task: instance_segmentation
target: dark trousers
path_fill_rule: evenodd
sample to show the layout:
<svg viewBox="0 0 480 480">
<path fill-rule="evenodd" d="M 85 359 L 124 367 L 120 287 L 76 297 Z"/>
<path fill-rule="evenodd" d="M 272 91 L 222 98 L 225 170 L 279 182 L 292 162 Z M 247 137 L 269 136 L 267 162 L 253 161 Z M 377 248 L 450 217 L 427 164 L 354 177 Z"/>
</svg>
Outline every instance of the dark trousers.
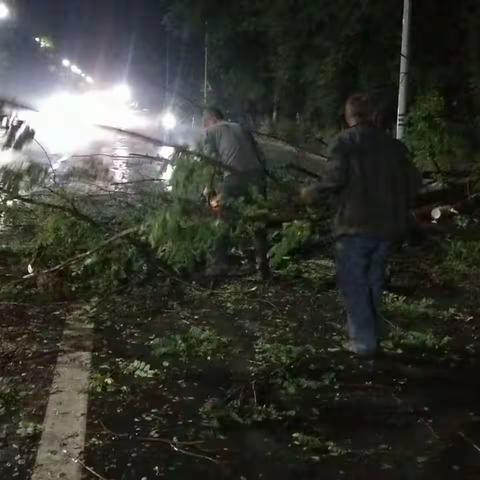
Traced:
<svg viewBox="0 0 480 480">
<path fill-rule="evenodd" d="M 252 174 L 238 175 L 229 175 L 225 177 L 220 189 L 225 205 L 222 215 L 222 224 L 223 233 L 217 242 L 214 251 L 213 260 L 215 264 L 226 264 L 228 260 L 228 251 L 231 246 L 231 232 L 238 218 L 239 213 L 234 203 L 243 197 L 248 202 L 251 198 L 254 192 L 263 196 L 265 195 L 265 181 L 263 173 L 252 172 Z M 253 239 L 257 266 L 261 269 L 267 268 L 268 264 L 267 258 L 268 250 L 268 244 L 267 231 L 265 227 L 261 227 L 254 230 Z"/>
<path fill-rule="evenodd" d="M 366 235 L 339 236 L 336 246 L 337 282 L 343 298 L 347 314 L 347 327 L 352 347 L 360 353 L 376 350 L 378 342 L 381 338 L 384 330 L 383 320 L 380 311 L 386 273 L 387 262 L 393 248 L 392 242 Z"/>
</svg>

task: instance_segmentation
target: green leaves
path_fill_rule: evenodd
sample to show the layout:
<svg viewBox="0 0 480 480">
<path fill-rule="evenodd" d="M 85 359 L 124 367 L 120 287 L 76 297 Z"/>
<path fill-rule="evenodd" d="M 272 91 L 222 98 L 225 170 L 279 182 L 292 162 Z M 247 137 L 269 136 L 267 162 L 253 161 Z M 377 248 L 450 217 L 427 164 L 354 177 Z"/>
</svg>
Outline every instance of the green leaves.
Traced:
<svg viewBox="0 0 480 480">
<path fill-rule="evenodd" d="M 273 266 L 278 267 L 285 263 L 289 259 L 288 255 L 303 245 L 306 241 L 310 239 L 313 233 L 312 230 L 312 226 L 310 222 L 300 221 L 295 221 L 284 226 L 281 233 L 281 240 L 273 246 L 270 251 L 271 262 Z"/>
<path fill-rule="evenodd" d="M 444 97 L 434 90 L 418 98 L 414 104 L 408 119 L 407 134 L 406 141 L 414 156 L 416 163 L 424 169 L 437 171 L 438 169 L 447 170 L 454 168 L 456 160 L 463 156 L 466 149 L 462 139 L 453 133 L 448 121 L 447 105 Z"/>
<path fill-rule="evenodd" d="M 433 330 L 419 331 L 406 331 L 399 329 L 395 329 L 390 336 L 384 343 L 384 348 L 396 350 L 401 349 L 414 350 L 425 353 L 431 352 L 444 353 L 447 351 L 451 341 L 451 338 L 447 336 L 439 336 L 435 334 Z"/>
<path fill-rule="evenodd" d="M 132 375 L 136 378 L 152 378 L 158 375 L 159 372 L 155 369 L 154 369 L 148 364 L 142 361 L 138 360 L 134 360 L 133 362 L 124 365 L 124 373 L 128 375 Z"/>
<path fill-rule="evenodd" d="M 202 193 L 205 187 L 209 185 L 215 175 L 214 169 L 200 161 L 193 155 L 181 154 L 177 158 L 171 182 L 171 194 L 168 202 L 163 201 L 157 206 L 153 205 L 144 222 L 144 235 L 159 257 L 177 270 L 193 270 L 198 263 L 205 259 L 221 232 L 214 217 L 210 215 L 202 197 Z"/>
<path fill-rule="evenodd" d="M 173 334 L 163 338 L 157 339 L 152 342 L 152 351 L 154 356 L 161 358 L 176 358 L 186 363 L 189 358 L 200 358 L 206 360 L 211 360 L 215 358 L 221 358 L 225 353 L 228 342 L 226 338 L 220 336 L 212 329 L 208 327 L 201 327 L 193 326 L 183 334 Z"/>
<path fill-rule="evenodd" d="M 448 241 L 444 248 L 445 255 L 436 268 L 436 272 L 441 280 L 457 284 L 461 284 L 477 278 L 480 272 L 480 244 L 477 242 L 453 241 Z"/>
</svg>

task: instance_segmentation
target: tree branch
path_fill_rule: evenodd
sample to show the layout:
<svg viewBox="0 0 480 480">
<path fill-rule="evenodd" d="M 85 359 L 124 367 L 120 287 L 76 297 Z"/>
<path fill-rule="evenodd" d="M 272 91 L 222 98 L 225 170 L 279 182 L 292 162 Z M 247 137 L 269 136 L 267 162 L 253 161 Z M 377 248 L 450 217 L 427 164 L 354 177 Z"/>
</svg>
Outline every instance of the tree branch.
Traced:
<svg viewBox="0 0 480 480">
<path fill-rule="evenodd" d="M 17 200 L 22 202 L 26 204 L 48 208 L 66 213 L 77 219 L 87 223 L 97 228 L 101 226 L 94 220 L 88 216 L 77 210 L 76 207 L 67 207 L 63 205 L 54 204 L 49 202 L 38 201 L 31 198 L 18 195 L 8 198 L 11 200 Z M 3 193 L 9 194 L 3 190 L 0 190 Z"/>
<path fill-rule="evenodd" d="M 35 277 L 41 274 L 47 275 L 48 274 L 55 273 L 64 269 L 69 266 L 79 262 L 85 259 L 117 241 L 127 237 L 134 233 L 138 232 L 141 229 L 138 227 L 132 227 L 116 234 L 107 240 L 101 243 L 96 247 L 86 252 L 77 255 L 63 262 L 56 266 L 38 273 L 33 273 L 22 277 L 22 280 L 30 279 Z"/>
</svg>

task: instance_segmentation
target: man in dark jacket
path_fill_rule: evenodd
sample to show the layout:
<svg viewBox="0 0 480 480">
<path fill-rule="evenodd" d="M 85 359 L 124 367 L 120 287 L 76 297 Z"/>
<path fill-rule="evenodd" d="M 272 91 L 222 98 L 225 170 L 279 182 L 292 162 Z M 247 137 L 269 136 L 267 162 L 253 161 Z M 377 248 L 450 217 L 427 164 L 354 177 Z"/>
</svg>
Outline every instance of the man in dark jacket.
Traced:
<svg viewBox="0 0 480 480">
<path fill-rule="evenodd" d="M 227 230 L 231 230 L 236 222 L 235 207 L 234 202 L 242 198 L 250 201 L 254 193 L 264 195 L 266 187 L 265 168 L 259 151 L 252 134 L 239 124 L 226 121 L 222 112 L 216 108 L 209 108 L 205 110 L 203 120 L 205 129 L 204 146 L 205 154 L 220 161 L 225 167 L 223 178 L 216 200 L 222 211 L 222 219 Z M 228 251 L 230 244 L 230 233 L 226 232 L 219 240 L 213 253 L 213 262 L 207 273 L 212 275 L 220 275 L 228 272 Z M 269 267 L 267 257 L 268 250 L 266 228 L 258 228 L 254 233 L 254 238 L 257 269 L 264 278 L 269 276 Z"/>
<path fill-rule="evenodd" d="M 349 98 L 346 104 L 345 115 L 348 128 L 337 137 L 332 144 L 324 178 L 314 189 L 321 190 L 330 188 L 336 192 L 338 202 L 334 225 L 336 240 L 337 279 L 345 304 L 349 337 L 348 350 L 361 355 L 373 355 L 376 351 L 384 329 L 380 312 L 381 301 L 385 279 L 386 264 L 395 242 L 402 239 L 407 234 L 412 203 L 421 183 L 421 176 L 409 158 L 407 149 L 402 143 L 390 137 L 382 130 L 374 126 L 372 120 L 374 111 L 371 100 L 367 95 L 358 94 Z M 312 188 L 303 191 L 302 195 L 307 203 L 313 192 Z"/>
</svg>

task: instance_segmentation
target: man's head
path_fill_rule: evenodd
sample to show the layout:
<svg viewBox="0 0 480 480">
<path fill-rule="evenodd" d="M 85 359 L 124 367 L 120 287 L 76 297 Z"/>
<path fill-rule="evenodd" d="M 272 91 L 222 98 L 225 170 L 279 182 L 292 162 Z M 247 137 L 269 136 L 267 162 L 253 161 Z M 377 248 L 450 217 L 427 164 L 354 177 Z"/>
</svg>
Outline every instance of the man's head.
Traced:
<svg viewBox="0 0 480 480">
<path fill-rule="evenodd" d="M 370 96 L 366 94 L 354 94 L 348 98 L 345 108 L 345 118 L 348 126 L 351 127 L 361 123 L 372 123 L 375 110 L 374 111 L 373 102 Z"/>
<path fill-rule="evenodd" d="M 204 110 L 203 117 L 203 124 L 204 128 L 208 128 L 209 127 L 225 120 L 224 114 L 223 113 L 219 108 L 215 107 L 209 107 Z"/>
</svg>

